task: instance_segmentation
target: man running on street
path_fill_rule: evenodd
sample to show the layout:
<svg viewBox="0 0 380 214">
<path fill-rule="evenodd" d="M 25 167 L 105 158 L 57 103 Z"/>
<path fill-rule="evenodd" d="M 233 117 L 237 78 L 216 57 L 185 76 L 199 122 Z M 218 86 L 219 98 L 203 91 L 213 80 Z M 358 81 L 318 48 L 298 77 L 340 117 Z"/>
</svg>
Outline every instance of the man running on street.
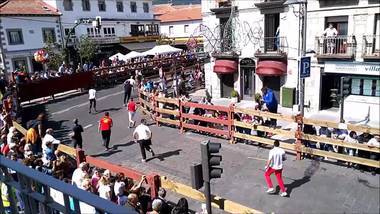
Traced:
<svg viewBox="0 0 380 214">
<path fill-rule="evenodd" d="M 129 100 L 130 99 L 132 90 L 135 83 L 135 79 L 134 81 L 133 76 L 131 76 L 129 80 L 128 78 L 123 84 L 124 88 L 124 98 L 123 102 L 125 107 L 126 106 L 126 102 L 127 104 Z"/>
<path fill-rule="evenodd" d="M 96 107 L 96 91 L 92 86 L 89 90 L 89 103 L 90 101 L 89 113 L 91 113 L 91 110 L 93 106 L 95 112 L 97 112 Z"/>
<path fill-rule="evenodd" d="M 141 124 L 137 126 L 133 134 L 134 139 L 139 143 L 142 157 L 142 162 L 146 162 L 146 154 L 145 150 L 151 152 L 153 158 L 155 155 L 155 154 L 153 150 L 152 150 L 150 146 L 152 145 L 151 139 L 152 137 L 152 133 L 148 126 L 144 125 L 146 124 L 146 120 L 145 119 L 141 119 Z"/>
<path fill-rule="evenodd" d="M 136 104 L 133 99 L 132 97 L 129 102 L 127 106 L 129 119 L 129 123 L 128 127 L 131 128 L 135 126 L 135 121 L 133 120 L 136 110 Z"/>
<path fill-rule="evenodd" d="M 275 191 L 271 180 L 270 177 L 272 173 L 275 173 L 281 191 L 280 196 L 284 197 L 288 196 L 283 182 L 282 175 L 283 165 L 283 161 L 286 160 L 285 151 L 281 148 L 279 146 L 280 144 L 278 140 L 274 140 L 274 148 L 270 150 L 269 155 L 269 157 L 266 163 L 265 169 L 266 169 L 265 173 L 265 177 L 268 188 L 267 193 L 272 195 Z"/>
<path fill-rule="evenodd" d="M 105 115 L 100 119 L 99 124 L 98 131 L 101 132 L 103 143 L 103 145 L 106 149 L 107 152 L 110 149 L 109 146 L 111 134 L 111 127 L 113 126 L 113 122 L 110 116 L 109 117 L 109 112 L 105 112 Z"/>
<path fill-rule="evenodd" d="M 82 134 L 80 134 L 84 131 L 82 126 L 80 125 L 79 124 L 78 119 L 74 119 L 74 125 L 72 131 L 72 140 L 74 148 L 77 148 L 78 145 L 78 148 L 82 149 Z"/>
</svg>

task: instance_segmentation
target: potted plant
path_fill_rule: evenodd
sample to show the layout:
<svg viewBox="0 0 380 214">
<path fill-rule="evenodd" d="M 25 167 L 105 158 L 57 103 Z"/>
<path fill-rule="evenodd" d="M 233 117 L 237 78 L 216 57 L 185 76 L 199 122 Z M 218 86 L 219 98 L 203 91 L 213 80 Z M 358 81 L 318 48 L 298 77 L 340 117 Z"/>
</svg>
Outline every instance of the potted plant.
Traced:
<svg viewBox="0 0 380 214">
<path fill-rule="evenodd" d="M 239 94 L 236 90 L 232 90 L 234 91 L 231 91 L 231 98 L 233 102 L 237 103 L 239 100 Z"/>
</svg>

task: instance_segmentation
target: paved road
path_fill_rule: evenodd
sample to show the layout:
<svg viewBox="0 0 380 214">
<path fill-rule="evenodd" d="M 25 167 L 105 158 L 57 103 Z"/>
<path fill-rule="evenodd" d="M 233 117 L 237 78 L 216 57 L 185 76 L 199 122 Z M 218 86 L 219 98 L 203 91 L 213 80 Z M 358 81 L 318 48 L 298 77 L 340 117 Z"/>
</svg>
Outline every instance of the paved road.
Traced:
<svg viewBox="0 0 380 214">
<path fill-rule="evenodd" d="M 288 213 L 378 213 L 380 207 L 379 202 L 380 186 L 379 175 L 375 176 L 332 164 L 310 160 L 296 161 L 294 156 L 290 156 L 285 164 L 284 181 L 290 195 L 287 199 L 276 195 L 265 195 L 264 161 L 268 154 L 268 149 L 257 147 L 253 145 L 239 144 L 234 145 L 228 144 L 226 140 L 207 137 L 190 132 L 180 135 L 178 130 L 166 127 L 151 126 L 154 135 L 153 148 L 159 157 L 142 164 L 138 146 L 132 142 L 132 130 L 127 127 L 128 121 L 127 111 L 122 105 L 122 87 L 118 86 L 114 88 L 98 91 L 98 111 L 109 111 L 114 121 L 111 140 L 114 149 L 106 153 L 102 147 L 100 135 L 97 131 L 97 122 L 103 114 L 88 114 L 87 94 L 68 98 L 60 101 L 34 106 L 26 109 L 25 113 L 30 116 L 34 115 L 41 111 L 46 111 L 49 115 L 50 125 L 57 130 L 56 135 L 64 139 L 68 132 L 72 119 L 78 117 L 85 128 L 84 139 L 84 149 L 86 153 L 101 158 L 148 173 L 155 172 L 161 175 L 165 175 L 172 179 L 190 185 L 189 177 L 190 173 L 189 167 L 191 163 L 200 161 L 200 142 L 209 139 L 216 142 L 222 142 L 223 166 L 224 170 L 223 177 L 212 182 L 212 190 L 215 194 L 261 211 L 267 212 Z M 200 203 L 190 203 L 195 211 L 200 209 Z"/>
</svg>

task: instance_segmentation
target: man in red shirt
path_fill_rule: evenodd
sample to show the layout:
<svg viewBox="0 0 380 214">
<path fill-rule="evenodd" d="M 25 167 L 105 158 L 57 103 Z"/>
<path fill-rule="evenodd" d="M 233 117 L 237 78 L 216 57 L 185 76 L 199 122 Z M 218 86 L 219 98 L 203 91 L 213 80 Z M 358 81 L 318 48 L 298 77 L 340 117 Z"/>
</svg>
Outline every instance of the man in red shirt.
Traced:
<svg viewBox="0 0 380 214">
<path fill-rule="evenodd" d="M 113 126 L 113 122 L 109 115 L 109 112 L 105 112 L 105 113 L 104 117 L 101 118 L 99 122 L 98 131 L 101 132 L 103 142 L 103 146 L 105 146 L 107 152 L 110 148 L 109 147 L 110 138 L 111 134 L 111 127 Z"/>
<path fill-rule="evenodd" d="M 132 97 L 129 101 L 127 106 L 129 118 L 129 123 L 128 127 L 131 128 L 135 126 L 135 121 L 133 120 L 136 110 L 136 104 L 133 99 Z"/>
</svg>

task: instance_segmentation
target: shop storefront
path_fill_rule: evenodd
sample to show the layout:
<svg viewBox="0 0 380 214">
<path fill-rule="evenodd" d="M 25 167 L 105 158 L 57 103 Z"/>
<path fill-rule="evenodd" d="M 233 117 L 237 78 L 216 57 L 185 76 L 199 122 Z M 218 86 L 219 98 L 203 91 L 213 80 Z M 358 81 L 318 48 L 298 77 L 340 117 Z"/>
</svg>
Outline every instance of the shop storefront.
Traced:
<svg viewBox="0 0 380 214">
<path fill-rule="evenodd" d="M 234 89 L 235 75 L 233 75 L 237 72 L 238 68 L 237 63 L 235 60 L 225 59 L 217 59 L 214 65 L 213 70 L 218 76 L 220 80 L 221 92 L 221 97 L 230 97 L 231 93 Z"/>
<path fill-rule="evenodd" d="M 333 107 L 339 107 L 339 98 L 340 78 L 344 76 L 345 77 L 350 77 L 350 95 L 360 97 L 362 101 L 367 99 L 369 103 L 374 97 L 380 99 L 380 66 L 378 63 L 360 62 L 351 63 L 347 62 L 325 62 L 324 72 L 322 73 L 321 98 L 321 109 L 327 109 Z"/>
</svg>

